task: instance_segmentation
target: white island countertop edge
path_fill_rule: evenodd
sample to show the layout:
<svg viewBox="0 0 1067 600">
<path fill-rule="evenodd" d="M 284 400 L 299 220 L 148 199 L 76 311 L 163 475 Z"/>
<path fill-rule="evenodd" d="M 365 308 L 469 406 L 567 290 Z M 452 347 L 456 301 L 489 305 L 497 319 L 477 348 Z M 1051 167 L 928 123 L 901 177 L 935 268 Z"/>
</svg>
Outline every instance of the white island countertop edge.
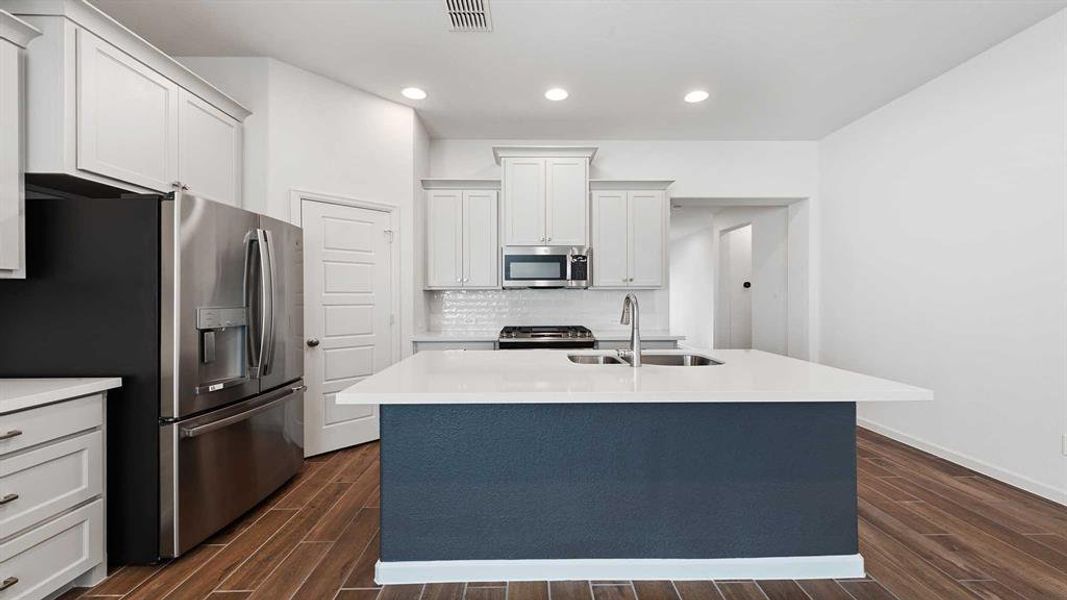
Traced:
<svg viewBox="0 0 1067 600">
<path fill-rule="evenodd" d="M 719 360 L 724 364 L 708 366 L 667 366 L 647 364 L 636 369 L 628 365 L 572 364 L 567 354 L 611 354 L 602 350 L 514 350 L 506 352 L 454 350 L 415 354 L 339 392 L 335 400 L 342 404 L 497 404 L 543 403 L 844 402 L 893 402 L 933 400 L 931 390 L 770 353 L 752 350 L 654 350 L 645 354 L 679 354 L 689 352 Z"/>
</svg>

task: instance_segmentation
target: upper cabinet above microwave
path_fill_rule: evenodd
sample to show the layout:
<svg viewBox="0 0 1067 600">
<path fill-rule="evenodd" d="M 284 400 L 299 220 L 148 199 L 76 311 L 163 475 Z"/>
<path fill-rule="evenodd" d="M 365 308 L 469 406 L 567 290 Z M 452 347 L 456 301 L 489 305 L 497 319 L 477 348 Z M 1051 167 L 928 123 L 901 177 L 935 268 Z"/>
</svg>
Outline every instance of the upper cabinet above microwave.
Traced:
<svg viewBox="0 0 1067 600">
<path fill-rule="evenodd" d="M 237 205 L 241 203 L 242 121 L 251 112 L 127 29 L 82 0 L 8 0 L 11 10 L 44 33 L 28 53 L 27 173 L 33 175 L 63 175 L 136 192 L 165 192 L 180 188 L 217 201 Z"/>
<path fill-rule="evenodd" d="M 494 155 L 503 168 L 502 188 L 503 194 L 503 244 L 508 245 L 522 245 L 585 246 L 588 242 L 589 164 L 597 149 L 585 147 L 517 147 L 494 147 Z"/>
</svg>

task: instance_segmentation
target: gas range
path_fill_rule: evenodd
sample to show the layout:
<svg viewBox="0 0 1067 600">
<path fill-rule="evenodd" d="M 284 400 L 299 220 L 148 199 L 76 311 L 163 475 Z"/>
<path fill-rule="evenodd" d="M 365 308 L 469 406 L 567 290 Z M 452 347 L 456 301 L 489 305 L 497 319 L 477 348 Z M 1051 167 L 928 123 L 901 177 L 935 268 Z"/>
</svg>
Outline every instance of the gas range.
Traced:
<svg viewBox="0 0 1067 600">
<path fill-rule="evenodd" d="M 594 348 L 596 341 L 591 330 L 583 326 L 506 326 L 501 330 L 498 340 L 498 348 L 503 349 L 550 349 L 554 348 L 561 349 Z"/>
</svg>

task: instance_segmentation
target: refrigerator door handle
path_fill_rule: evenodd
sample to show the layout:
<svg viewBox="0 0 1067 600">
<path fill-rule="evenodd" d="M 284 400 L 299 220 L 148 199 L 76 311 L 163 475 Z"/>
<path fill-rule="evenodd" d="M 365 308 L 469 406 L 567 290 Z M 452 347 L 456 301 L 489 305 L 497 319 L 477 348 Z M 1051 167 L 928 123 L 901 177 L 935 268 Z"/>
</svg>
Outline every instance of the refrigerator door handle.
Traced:
<svg viewBox="0 0 1067 600">
<path fill-rule="evenodd" d="M 248 327 L 248 342 L 250 362 L 250 378 L 257 379 L 267 372 L 269 356 L 267 355 L 273 320 L 273 308 L 272 295 L 273 281 L 271 275 L 273 270 L 270 266 L 269 244 L 266 230 L 256 228 L 245 236 L 246 250 L 245 273 L 245 300 L 246 308 L 249 312 Z M 258 310 L 258 320 L 252 317 L 257 315 L 254 309 Z"/>
<path fill-rule="evenodd" d="M 182 438 L 194 438 L 229 426 L 251 418 L 260 413 L 270 410 L 293 394 L 306 389 L 303 385 L 299 385 L 277 391 L 275 394 L 265 399 L 263 403 L 242 412 L 200 425 L 189 427 L 181 427 L 178 434 Z"/>
<path fill-rule="evenodd" d="M 273 365 L 273 359 L 276 331 L 275 306 L 275 278 L 276 274 L 274 244 L 273 235 L 269 230 L 259 229 L 261 251 L 266 250 L 261 256 L 261 267 L 263 271 L 263 310 L 264 326 L 261 344 L 261 374 L 269 374 Z"/>
</svg>

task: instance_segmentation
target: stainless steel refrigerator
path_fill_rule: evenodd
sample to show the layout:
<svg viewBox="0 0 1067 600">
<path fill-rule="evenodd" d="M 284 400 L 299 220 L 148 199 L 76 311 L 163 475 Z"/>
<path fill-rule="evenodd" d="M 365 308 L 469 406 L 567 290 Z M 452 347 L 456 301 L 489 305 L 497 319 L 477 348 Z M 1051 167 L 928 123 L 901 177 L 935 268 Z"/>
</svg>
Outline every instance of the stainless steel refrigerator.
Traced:
<svg viewBox="0 0 1067 600">
<path fill-rule="evenodd" d="M 185 194 L 104 199 L 79 197 L 34 188 L 27 204 L 27 280 L 0 283 L 0 376 L 60 376 L 121 375 L 125 385 L 110 395 L 107 407 L 109 558 L 118 562 L 150 562 L 183 554 L 263 500 L 298 471 L 303 459 L 302 230 L 285 222 Z"/>
</svg>

